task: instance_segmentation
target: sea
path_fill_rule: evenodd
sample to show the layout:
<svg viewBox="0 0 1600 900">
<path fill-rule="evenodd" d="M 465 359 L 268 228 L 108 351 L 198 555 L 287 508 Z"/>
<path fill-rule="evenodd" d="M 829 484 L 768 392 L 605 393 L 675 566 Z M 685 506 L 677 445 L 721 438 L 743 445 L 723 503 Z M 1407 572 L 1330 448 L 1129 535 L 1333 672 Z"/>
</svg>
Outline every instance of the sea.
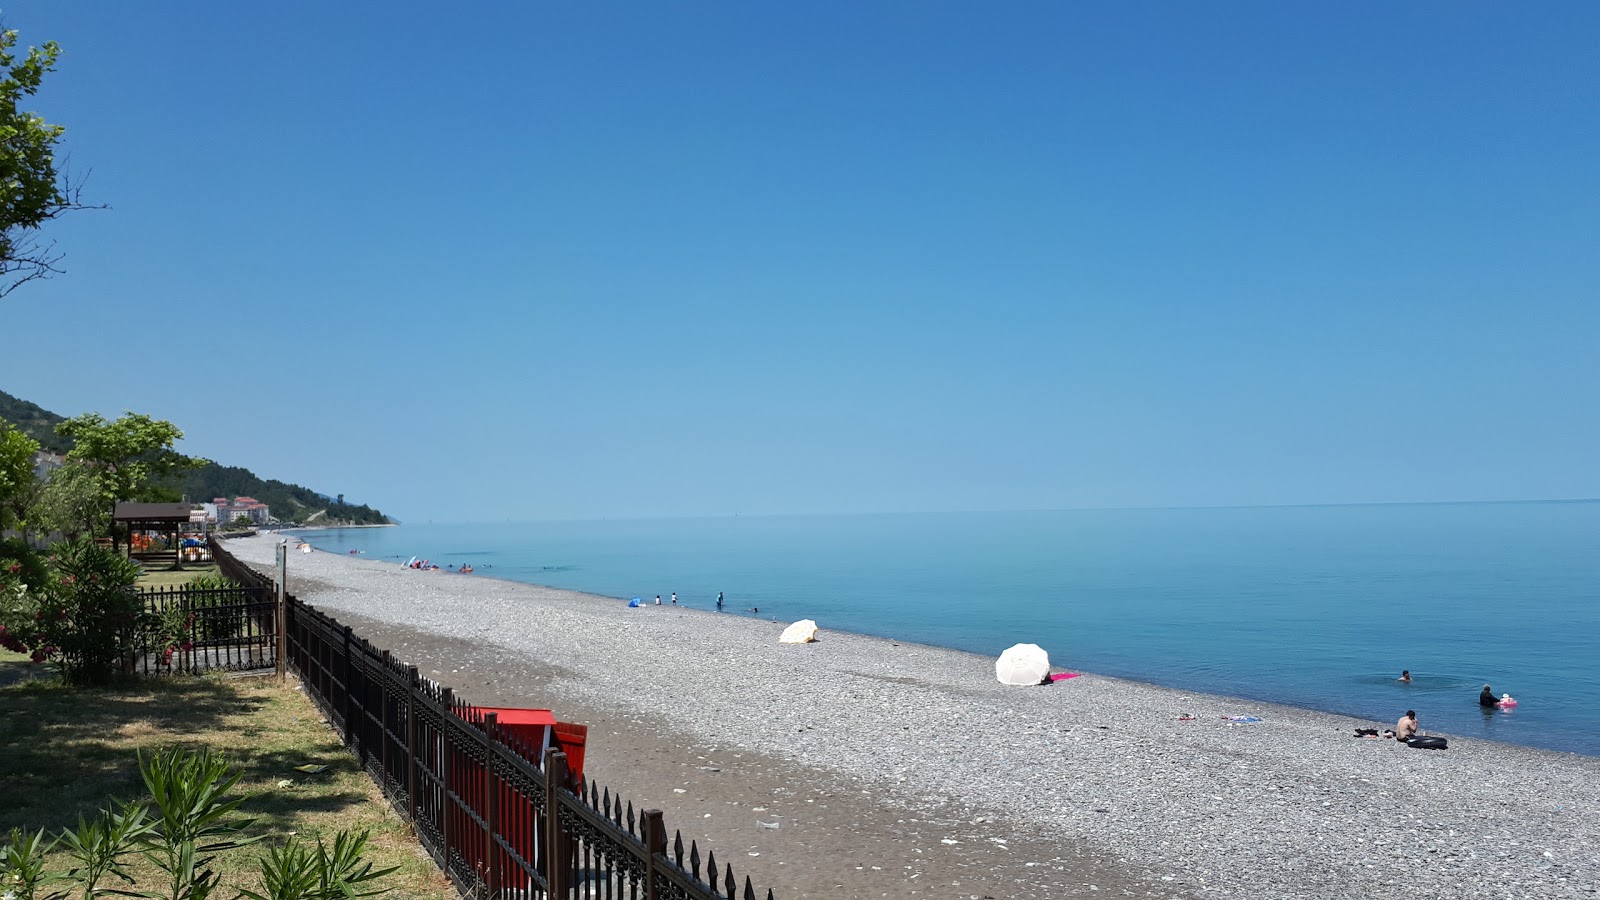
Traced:
<svg viewBox="0 0 1600 900">
<path fill-rule="evenodd" d="M 301 532 L 317 549 L 402 564 L 415 555 L 447 568 L 433 577 L 494 577 L 598 594 L 597 603 L 678 598 L 678 605 L 711 611 L 722 592 L 725 613 L 787 622 L 810 617 L 822 627 L 995 655 L 1016 642 L 1039 643 L 1055 666 L 1239 698 L 1170 714 L 1249 714 L 1262 701 L 1346 714 L 1388 726 L 1413 708 L 1425 730 L 1600 756 L 1600 501 L 1534 502 L 642 519 L 476 524 L 426 524 Z M 1476 700 L 1484 683 L 1517 699 L 1516 708 L 1482 710 Z M 471 564 L 471 576 L 451 572 Z"/>
</svg>

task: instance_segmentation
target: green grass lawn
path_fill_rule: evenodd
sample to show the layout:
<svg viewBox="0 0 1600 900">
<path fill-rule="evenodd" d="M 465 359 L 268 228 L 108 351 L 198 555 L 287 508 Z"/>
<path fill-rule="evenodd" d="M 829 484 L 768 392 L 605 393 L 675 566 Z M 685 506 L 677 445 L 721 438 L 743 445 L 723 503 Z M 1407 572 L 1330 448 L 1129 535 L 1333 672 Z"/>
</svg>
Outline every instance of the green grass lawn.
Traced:
<svg viewBox="0 0 1600 900">
<path fill-rule="evenodd" d="M 302 692 L 269 678 L 154 678 L 130 685 L 93 689 L 68 688 L 53 680 L 15 679 L 21 669 L 37 671 L 23 656 L 0 652 L 0 781 L 6 787 L 0 807 L 0 835 L 13 827 L 46 828 L 51 835 L 97 813 L 108 797 L 131 799 L 144 796 L 136 757 L 168 746 L 209 747 L 227 754 L 245 773 L 239 789 L 250 797 L 239 814 L 257 819 L 253 832 L 272 835 L 267 842 L 231 852 L 218 861 L 227 897 L 241 888 L 259 889 L 255 858 L 274 842 L 292 834 L 328 840 L 340 829 L 372 831 L 369 857 L 377 867 L 400 866 L 387 880 L 396 898 L 454 896 L 453 890 Z M 326 765 L 326 773 L 311 776 L 294 770 L 302 764 Z M 160 886 L 152 880 L 139 885 L 143 890 Z M 57 858 L 53 870 L 65 869 L 64 859 Z"/>
<path fill-rule="evenodd" d="M 136 580 L 136 586 L 141 588 L 178 587 L 204 576 L 215 576 L 221 574 L 216 563 L 186 563 L 180 571 L 163 567 L 146 571 Z"/>
</svg>

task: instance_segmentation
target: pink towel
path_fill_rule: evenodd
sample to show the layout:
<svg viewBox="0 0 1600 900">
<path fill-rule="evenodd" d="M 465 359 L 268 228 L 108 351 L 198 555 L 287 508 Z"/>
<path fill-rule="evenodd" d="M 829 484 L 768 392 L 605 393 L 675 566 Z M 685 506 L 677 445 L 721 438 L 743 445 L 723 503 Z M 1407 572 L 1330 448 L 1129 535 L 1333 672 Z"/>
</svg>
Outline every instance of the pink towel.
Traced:
<svg viewBox="0 0 1600 900">
<path fill-rule="evenodd" d="M 1079 677 L 1081 673 L 1054 673 L 1049 676 L 1051 681 L 1054 682 Z"/>
</svg>

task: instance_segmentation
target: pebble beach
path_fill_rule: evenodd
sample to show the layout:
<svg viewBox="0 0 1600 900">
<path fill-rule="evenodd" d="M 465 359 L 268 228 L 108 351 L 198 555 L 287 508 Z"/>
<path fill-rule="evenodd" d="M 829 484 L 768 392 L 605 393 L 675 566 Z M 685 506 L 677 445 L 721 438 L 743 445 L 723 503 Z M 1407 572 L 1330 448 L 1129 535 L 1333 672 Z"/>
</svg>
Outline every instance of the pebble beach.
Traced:
<svg viewBox="0 0 1600 900">
<path fill-rule="evenodd" d="M 476 704 L 541 706 L 590 725 L 587 775 L 665 813 L 669 823 L 784 900 L 803 897 L 1097 897 L 1334 898 L 1400 894 L 1430 898 L 1596 897 L 1600 883 L 1600 759 L 1451 736 L 1448 751 L 1416 750 L 1389 740 L 1354 737 L 1355 729 L 1395 725 L 1370 721 L 1087 674 L 1047 686 L 1007 687 L 996 682 L 992 659 L 940 648 L 831 631 L 824 620 L 816 644 L 779 645 L 786 624 L 669 606 L 630 608 L 617 599 L 323 553 L 289 555 L 290 590 Z M 270 572 L 277 536 L 266 535 L 226 542 L 241 561 Z M 1047 647 L 1056 670 L 1072 670 L 1072 647 Z M 1422 730 L 1431 734 L 1427 709 L 1418 709 Z"/>
</svg>

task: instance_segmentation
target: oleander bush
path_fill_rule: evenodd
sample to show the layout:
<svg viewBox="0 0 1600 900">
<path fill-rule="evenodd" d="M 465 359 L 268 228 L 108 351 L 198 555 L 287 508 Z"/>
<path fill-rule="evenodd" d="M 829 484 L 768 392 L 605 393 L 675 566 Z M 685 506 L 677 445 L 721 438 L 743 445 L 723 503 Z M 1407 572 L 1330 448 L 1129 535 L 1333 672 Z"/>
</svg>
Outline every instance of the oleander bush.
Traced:
<svg viewBox="0 0 1600 900">
<path fill-rule="evenodd" d="M 264 835 L 248 833 L 255 820 L 238 817 L 237 810 L 248 798 L 232 794 L 243 774 L 225 758 L 206 749 L 195 752 L 172 747 L 138 763 L 148 797 L 144 801 L 107 804 L 96 818 L 47 840 L 44 831 L 13 828 L 0 844 L 0 894 L 12 900 L 63 900 L 69 896 L 88 900 L 109 895 L 151 898 L 155 900 L 207 900 L 223 886 L 215 864 L 218 854 L 264 840 Z M 370 833 L 339 831 L 330 848 L 319 836 L 313 848 L 292 838 L 259 858 L 261 891 L 241 890 L 234 896 L 262 900 L 343 900 L 380 895 L 389 889 L 376 883 L 396 869 L 377 869 L 364 858 Z M 70 864 L 64 872 L 49 872 L 46 856 L 58 848 Z M 69 886 L 67 890 L 51 890 L 61 883 Z"/>
<path fill-rule="evenodd" d="M 134 587 L 139 566 L 116 553 L 85 539 L 58 545 L 47 560 L 48 576 L 42 584 L 32 585 L 20 571 L 0 572 L 0 646 L 30 655 L 35 662 L 55 661 L 69 683 L 91 685 L 107 683 L 122 671 L 122 662 L 133 646 L 134 626 L 143 608 Z"/>
</svg>

